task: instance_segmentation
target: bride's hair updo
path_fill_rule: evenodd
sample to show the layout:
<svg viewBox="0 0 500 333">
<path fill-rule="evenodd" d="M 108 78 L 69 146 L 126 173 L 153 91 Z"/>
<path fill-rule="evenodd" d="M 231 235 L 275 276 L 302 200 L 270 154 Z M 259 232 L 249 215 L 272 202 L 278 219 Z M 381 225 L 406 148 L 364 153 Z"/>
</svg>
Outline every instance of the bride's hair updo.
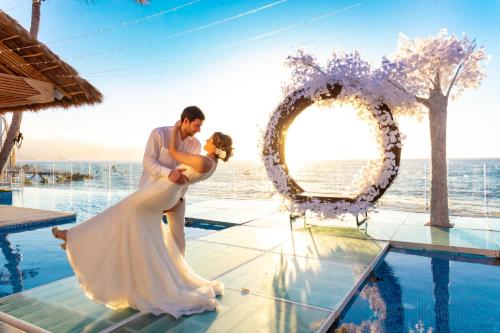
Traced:
<svg viewBox="0 0 500 333">
<path fill-rule="evenodd" d="M 217 154 L 217 150 L 216 152 L 216 156 L 220 159 L 221 159 L 225 162 L 233 155 L 233 151 L 232 140 L 230 136 L 222 133 L 220 132 L 215 132 L 212 136 L 213 142 L 216 148 L 222 150 L 220 151 L 225 152 L 225 157 L 223 153 L 221 157 L 220 155 L 222 154 Z"/>
</svg>

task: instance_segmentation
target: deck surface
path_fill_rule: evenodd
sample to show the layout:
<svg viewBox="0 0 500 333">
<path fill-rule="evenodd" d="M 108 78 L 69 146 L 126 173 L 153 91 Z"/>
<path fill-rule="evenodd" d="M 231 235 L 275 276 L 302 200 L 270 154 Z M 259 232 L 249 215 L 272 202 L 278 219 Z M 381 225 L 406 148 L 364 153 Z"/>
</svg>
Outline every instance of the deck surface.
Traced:
<svg viewBox="0 0 500 333">
<path fill-rule="evenodd" d="M 0 205 L 0 230 L 8 229 L 12 229 L 41 224 L 50 224 L 52 223 L 57 224 L 76 220 L 76 213 L 53 211 L 12 206 Z"/>
</svg>

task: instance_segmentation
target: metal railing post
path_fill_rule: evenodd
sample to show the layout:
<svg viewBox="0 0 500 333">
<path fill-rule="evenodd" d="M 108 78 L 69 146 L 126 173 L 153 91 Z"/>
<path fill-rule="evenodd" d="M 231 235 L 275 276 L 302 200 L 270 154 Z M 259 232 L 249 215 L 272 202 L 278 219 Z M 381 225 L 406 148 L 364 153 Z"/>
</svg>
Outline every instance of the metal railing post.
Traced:
<svg viewBox="0 0 500 333">
<path fill-rule="evenodd" d="M 129 191 L 132 191 L 132 163 L 129 163 Z"/>
<path fill-rule="evenodd" d="M 111 189 L 111 165 L 112 164 L 108 163 L 108 191 L 112 190 Z"/>
<path fill-rule="evenodd" d="M 22 187 L 24 186 L 24 180 L 23 163 L 21 162 L 20 161 L 19 177 L 18 176 L 19 180 L 19 184 L 21 188 Z"/>
<path fill-rule="evenodd" d="M 424 167 L 424 192 L 425 208 L 426 212 L 427 212 L 429 208 L 428 201 L 428 175 L 427 166 L 427 162 L 425 162 Z"/>
<path fill-rule="evenodd" d="M 486 163 L 483 163 L 483 187 L 484 205 L 484 215 L 488 215 L 487 189 L 487 168 Z"/>
</svg>

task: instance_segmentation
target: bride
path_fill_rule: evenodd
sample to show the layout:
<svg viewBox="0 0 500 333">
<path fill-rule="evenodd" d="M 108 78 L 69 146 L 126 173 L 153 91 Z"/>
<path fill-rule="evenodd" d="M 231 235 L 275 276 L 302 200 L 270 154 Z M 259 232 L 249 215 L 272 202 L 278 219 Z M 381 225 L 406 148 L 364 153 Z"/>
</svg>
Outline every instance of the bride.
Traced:
<svg viewBox="0 0 500 333">
<path fill-rule="evenodd" d="M 162 177 L 144 188 L 133 193 L 120 202 L 86 221 L 67 230 L 60 229 L 56 227 L 52 230 L 54 236 L 65 241 L 62 245 L 65 249 L 70 263 L 86 296 L 112 308 L 118 309 L 130 307 L 145 313 L 161 314 L 166 312 L 177 318 L 181 316 L 215 309 L 219 304 L 215 296 L 223 294 L 224 285 L 220 282 L 207 280 L 197 275 L 189 266 L 180 252 L 172 236 L 162 221 L 162 212 L 176 204 L 185 186 L 207 179 L 214 173 L 219 159 L 227 161 L 232 154 L 232 141 L 230 137 L 216 131 L 207 141 L 204 147 L 207 156 L 192 154 L 176 150 L 177 131 L 181 125 L 178 121 L 170 138 L 168 149 L 170 154 L 181 164 L 178 168 L 183 169 L 187 182 L 184 186 L 171 182 L 167 177 Z"/>
</svg>

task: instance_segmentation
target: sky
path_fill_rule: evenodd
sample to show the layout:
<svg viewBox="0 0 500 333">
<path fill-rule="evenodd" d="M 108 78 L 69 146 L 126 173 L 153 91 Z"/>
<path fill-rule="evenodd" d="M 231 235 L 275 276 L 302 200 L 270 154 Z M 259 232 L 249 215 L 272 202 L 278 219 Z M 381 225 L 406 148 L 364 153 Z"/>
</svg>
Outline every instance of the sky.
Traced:
<svg viewBox="0 0 500 333">
<path fill-rule="evenodd" d="M 286 58 L 300 48 L 308 50 L 324 63 L 332 52 L 358 50 L 365 59 L 378 66 L 383 55 L 391 55 L 396 51 L 399 32 L 412 38 L 434 35 L 442 28 L 461 36 L 463 32 L 475 39 L 492 57 L 486 67 L 487 77 L 477 89 L 467 90 L 459 100 L 450 102 L 448 109 L 448 158 L 473 158 L 500 157 L 499 67 L 500 47 L 500 1 L 438 0 L 404 1 L 374 0 L 359 1 L 321 0 L 151 0 L 149 5 L 141 6 L 130 0 L 46 0 L 42 4 L 39 38 L 104 94 L 104 102 L 99 105 L 65 110 L 55 109 L 34 113 L 24 113 L 22 128 L 24 143 L 17 157 L 27 160 L 140 160 L 149 134 L 153 128 L 174 124 L 184 107 L 197 104 L 204 112 L 207 118 L 198 137 L 203 143 L 214 131 L 221 131 L 233 136 L 236 160 L 259 160 L 259 141 L 270 114 L 283 97 L 282 87 L 291 74 L 284 64 Z M 290 129 L 287 141 L 287 154 L 292 158 L 327 160 L 334 159 L 362 159 L 375 156 L 375 140 L 364 122 L 358 119 L 350 108 L 321 110 L 313 109 L 302 112 Z M 400 118 L 400 130 L 406 135 L 402 158 L 428 158 L 430 154 L 429 124 L 426 119 Z M 31 0 L 0 0 L 0 7 L 29 30 Z"/>
</svg>

